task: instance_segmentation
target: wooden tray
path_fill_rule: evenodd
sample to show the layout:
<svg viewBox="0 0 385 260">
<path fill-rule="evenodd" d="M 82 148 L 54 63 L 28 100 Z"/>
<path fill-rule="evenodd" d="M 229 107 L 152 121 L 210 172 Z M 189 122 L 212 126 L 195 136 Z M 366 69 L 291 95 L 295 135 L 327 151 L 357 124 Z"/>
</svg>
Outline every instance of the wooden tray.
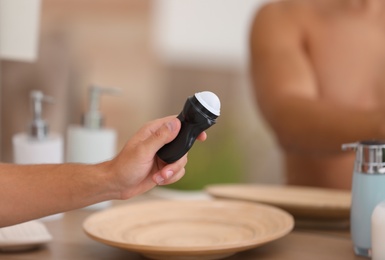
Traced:
<svg viewBox="0 0 385 260">
<path fill-rule="evenodd" d="M 95 213 L 86 219 L 83 225 L 85 233 L 93 239 L 102 243 L 140 253 L 149 258 L 173 260 L 178 259 L 203 259 L 220 259 L 241 251 L 256 247 L 282 237 L 290 232 L 294 225 L 293 217 L 285 211 L 271 206 L 248 202 L 228 200 L 171 201 L 165 200 L 154 201 L 131 204 L 115 207 L 101 212 Z"/>
<path fill-rule="evenodd" d="M 205 190 L 211 195 L 217 198 L 223 198 L 243 200 L 263 203 L 275 206 L 283 209 L 292 214 L 295 218 L 308 219 L 333 220 L 348 220 L 350 215 L 351 196 L 351 192 L 339 190 L 298 186 L 278 185 L 237 184 L 226 184 L 222 185 L 209 185 Z"/>
</svg>

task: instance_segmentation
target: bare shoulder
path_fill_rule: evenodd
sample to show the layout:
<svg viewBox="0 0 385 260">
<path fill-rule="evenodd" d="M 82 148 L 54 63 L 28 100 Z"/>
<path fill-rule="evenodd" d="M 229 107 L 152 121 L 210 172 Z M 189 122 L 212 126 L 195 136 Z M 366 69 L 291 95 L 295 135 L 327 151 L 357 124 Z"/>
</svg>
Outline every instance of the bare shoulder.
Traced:
<svg viewBox="0 0 385 260">
<path fill-rule="evenodd" d="M 266 39 L 264 41 L 273 41 L 277 40 L 284 41 L 288 41 L 292 40 L 297 41 L 305 35 L 310 30 L 317 28 L 313 25 L 319 24 L 320 21 L 327 19 L 328 14 L 336 10 L 336 7 L 341 0 L 273 0 L 265 4 L 258 9 L 253 20 L 251 30 L 251 40 L 256 40 L 257 38 L 259 42 L 264 42 L 263 38 L 275 38 L 270 40 Z"/>
<path fill-rule="evenodd" d="M 307 15 L 305 10 L 307 7 L 303 0 L 282 0 L 280 1 L 271 1 L 260 7 L 256 13 L 251 28 L 251 43 L 253 48 L 258 48 L 265 44 L 269 46 L 276 43 L 300 37 L 301 31 L 301 24 L 299 17 Z"/>
<path fill-rule="evenodd" d="M 340 0 L 274 0 L 266 3 L 256 12 L 255 17 L 253 24 L 256 25 L 268 26 L 270 24 L 278 24 L 284 27 L 297 24 L 299 26 L 307 23 L 316 17 L 320 16 L 324 13 L 328 13 L 332 10 L 336 8 Z"/>
<path fill-rule="evenodd" d="M 261 6 L 256 14 L 255 18 L 255 22 L 259 23 L 260 22 L 272 22 L 279 23 L 283 20 L 287 19 L 291 17 L 295 17 L 296 14 L 303 12 L 305 8 L 308 4 L 301 0 L 281 0 L 279 1 L 270 1 Z"/>
</svg>

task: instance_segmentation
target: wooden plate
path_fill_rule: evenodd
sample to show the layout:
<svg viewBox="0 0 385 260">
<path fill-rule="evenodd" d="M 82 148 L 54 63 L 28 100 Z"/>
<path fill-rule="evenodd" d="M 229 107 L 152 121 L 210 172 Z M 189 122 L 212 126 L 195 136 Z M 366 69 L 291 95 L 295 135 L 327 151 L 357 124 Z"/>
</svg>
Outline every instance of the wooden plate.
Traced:
<svg viewBox="0 0 385 260">
<path fill-rule="evenodd" d="M 157 200 L 154 201 L 130 204 L 109 209 L 101 212 L 95 213 L 86 219 L 83 225 L 84 230 L 88 236 L 97 241 L 113 246 L 140 253 L 149 258 L 170 260 L 181 259 L 187 260 L 196 259 L 220 259 L 241 251 L 259 246 L 282 237 L 290 232 L 294 225 L 293 217 L 285 211 L 272 206 L 240 201 L 222 200 L 177 201 Z"/>
<path fill-rule="evenodd" d="M 229 198 L 263 203 L 279 207 L 287 211 L 297 218 L 308 219 L 337 220 L 345 220 L 349 219 L 350 214 L 351 196 L 351 192 L 339 190 L 298 186 L 278 185 L 235 184 L 225 184 L 223 185 L 209 185 L 205 190 L 211 195 L 217 198 Z"/>
</svg>

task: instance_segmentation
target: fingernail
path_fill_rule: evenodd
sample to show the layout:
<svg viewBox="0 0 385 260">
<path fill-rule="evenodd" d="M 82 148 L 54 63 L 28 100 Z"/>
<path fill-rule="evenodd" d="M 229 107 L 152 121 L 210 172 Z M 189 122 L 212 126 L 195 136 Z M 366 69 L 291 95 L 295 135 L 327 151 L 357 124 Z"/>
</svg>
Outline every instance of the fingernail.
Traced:
<svg viewBox="0 0 385 260">
<path fill-rule="evenodd" d="M 175 120 L 173 120 L 167 123 L 168 130 L 169 129 L 172 133 L 175 128 Z"/>
<path fill-rule="evenodd" d="M 166 177 L 166 179 L 168 179 L 173 176 L 174 172 L 173 174 L 173 171 L 170 170 L 165 173 Z"/>
<path fill-rule="evenodd" d="M 157 175 L 155 178 L 156 183 L 159 185 L 163 183 L 164 182 L 164 178 L 160 175 Z"/>
</svg>

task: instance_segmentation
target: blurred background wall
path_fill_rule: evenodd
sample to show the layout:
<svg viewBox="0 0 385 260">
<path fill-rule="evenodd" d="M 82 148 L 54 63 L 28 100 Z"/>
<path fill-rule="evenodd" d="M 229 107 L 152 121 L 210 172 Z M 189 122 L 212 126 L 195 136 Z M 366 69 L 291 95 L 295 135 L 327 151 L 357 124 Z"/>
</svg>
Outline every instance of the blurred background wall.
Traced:
<svg viewBox="0 0 385 260">
<path fill-rule="evenodd" d="M 92 84 L 123 89 L 120 96 L 106 96 L 102 98 L 101 109 L 106 118 L 106 126 L 118 129 L 118 148 L 122 148 L 126 140 L 132 136 L 143 123 L 156 118 L 179 113 L 187 97 L 199 91 L 208 90 L 217 94 L 222 102 L 221 114 L 216 125 L 208 130 L 208 140 L 203 143 L 196 143 L 190 153 L 186 177 L 172 187 L 187 189 L 198 189 L 209 183 L 238 182 L 282 182 L 282 170 L 280 153 L 268 128 L 260 116 L 254 101 L 247 68 L 248 52 L 248 32 L 251 20 L 263 1 L 253 0 L 132 0 L 42 0 L 38 59 L 33 62 L 1 60 L 1 90 L 2 162 L 12 162 L 12 135 L 25 130 L 30 119 L 29 90 L 38 89 L 55 98 L 55 105 L 45 105 L 44 117 L 50 124 L 51 130 L 65 135 L 68 124 L 78 124 L 87 104 L 87 89 Z"/>
</svg>

